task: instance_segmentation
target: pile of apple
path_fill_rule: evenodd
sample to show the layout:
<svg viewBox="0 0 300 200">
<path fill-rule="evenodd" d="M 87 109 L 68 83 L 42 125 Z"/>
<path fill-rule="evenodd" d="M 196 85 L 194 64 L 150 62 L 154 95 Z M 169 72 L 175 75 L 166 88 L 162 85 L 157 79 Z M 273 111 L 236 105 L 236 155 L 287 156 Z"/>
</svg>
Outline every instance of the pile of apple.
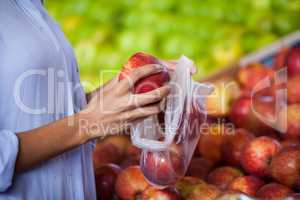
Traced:
<svg viewBox="0 0 300 200">
<path fill-rule="evenodd" d="M 94 160 L 97 194 L 98 198 L 108 200 L 112 199 L 133 200 L 137 199 L 146 200 L 219 200 L 250 199 L 269 200 L 300 199 L 300 48 L 295 47 L 283 50 L 273 57 L 273 63 L 271 67 L 258 63 L 253 63 L 239 69 L 235 76 L 215 83 L 217 86 L 215 91 L 205 102 L 209 116 L 208 125 L 199 131 L 200 137 L 197 148 L 191 161 L 187 174 L 173 184 L 164 188 L 157 188 L 150 185 L 139 168 L 139 162 L 141 150 L 132 145 L 129 137 L 124 135 L 108 137 L 97 144 L 94 153 Z M 276 106 L 278 92 L 287 88 L 287 106 Z M 276 78 L 276 72 L 286 66 L 288 77 L 287 82 L 278 82 Z M 263 88 L 254 93 L 252 91 L 267 78 L 273 83 L 268 87 Z M 276 123 L 267 124 L 263 121 L 267 119 Z M 284 129 L 278 129 L 278 124 L 285 124 Z"/>
</svg>

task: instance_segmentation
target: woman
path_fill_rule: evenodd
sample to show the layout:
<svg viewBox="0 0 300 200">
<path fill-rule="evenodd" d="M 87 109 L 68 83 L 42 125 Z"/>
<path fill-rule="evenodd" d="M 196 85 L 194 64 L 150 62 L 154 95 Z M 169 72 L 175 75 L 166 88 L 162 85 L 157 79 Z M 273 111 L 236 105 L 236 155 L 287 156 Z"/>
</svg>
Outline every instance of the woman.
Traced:
<svg viewBox="0 0 300 200">
<path fill-rule="evenodd" d="M 114 79 L 104 86 L 90 94 L 84 94 L 79 81 L 76 61 L 72 49 L 64 37 L 60 29 L 44 10 L 41 0 L 0 0 L 0 7 L 0 161 L 0 199 L 61 200 L 91 200 L 96 199 L 92 162 L 92 151 L 94 139 L 108 135 L 117 134 L 128 128 L 131 122 L 160 112 L 159 101 L 169 93 L 169 87 L 165 86 L 146 94 L 134 95 L 130 93 L 131 81 L 125 79 L 121 81 Z M 162 67 L 155 65 L 148 65 L 135 70 L 129 76 L 134 83 L 141 78 L 160 71 Z M 142 107 L 137 108 L 132 102 L 136 103 Z M 134 101 L 128 101 L 131 97 Z"/>
</svg>

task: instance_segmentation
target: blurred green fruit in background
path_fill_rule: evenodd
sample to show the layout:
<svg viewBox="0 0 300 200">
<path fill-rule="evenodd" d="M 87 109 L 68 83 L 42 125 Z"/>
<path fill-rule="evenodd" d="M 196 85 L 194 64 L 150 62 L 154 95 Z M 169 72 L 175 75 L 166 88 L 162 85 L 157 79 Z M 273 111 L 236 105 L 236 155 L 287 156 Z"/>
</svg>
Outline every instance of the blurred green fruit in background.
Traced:
<svg viewBox="0 0 300 200">
<path fill-rule="evenodd" d="M 146 51 L 158 57 L 168 59 L 175 59 L 183 54 L 195 60 L 199 70 L 195 77 L 196 79 L 209 74 L 235 61 L 242 55 L 272 42 L 282 36 L 300 28 L 300 0 L 180 0 L 56 0 L 46 0 L 46 6 L 55 19 L 60 23 L 66 35 L 73 45 L 78 60 L 82 81 L 91 81 L 96 86 L 114 77 L 129 56 L 137 51 Z"/>
</svg>

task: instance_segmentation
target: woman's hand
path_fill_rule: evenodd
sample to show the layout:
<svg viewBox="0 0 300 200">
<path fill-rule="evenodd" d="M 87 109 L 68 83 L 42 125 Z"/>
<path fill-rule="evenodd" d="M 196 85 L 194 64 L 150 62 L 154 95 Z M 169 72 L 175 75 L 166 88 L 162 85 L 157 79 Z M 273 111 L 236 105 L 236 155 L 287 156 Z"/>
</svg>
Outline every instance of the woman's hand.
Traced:
<svg viewBox="0 0 300 200">
<path fill-rule="evenodd" d="M 155 65 L 148 65 L 132 71 L 129 77 L 120 81 L 116 78 L 111 81 L 99 89 L 96 95 L 92 96 L 87 108 L 74 115 L 66 117 L 46 125 L 29 131 L 18 133 L 19 143 L 19 149 L 18 158 L 16 164 L 16 171 L 21 172 L 30 169 L 40 163 L 86 142 L 91 139 L 103 136 L 119 133 L 127 128 L 134 121 L 160 112 L 159 101 L 169 94 L 169 86 L 164 86 L 148 93 L 138 94 L 132 94 L 131 89 L 136 81 L 151 74 L 158 73 L 163 67 Z"/>
<path fill-rule="evenodd" d="M 157 114 L 161 111 L 160 101 L 168 95 L 170 89 L 167 85 L 147 93 L 139 94 L 134 94 L 131 92 L 135 83 L 142 78 L 159 72 L 163 69 L 161 65 L 146 65 L 132 71 L 128 77 L 120 81 L 119 81 L 117 77 L 112 80 L 98 90 L 91 98 L 86 109 L 80 112 L 79 119 L 79 129 L 81 134 L 86 134 L 88 139 L 103 137 L 107 135 L 117 134 L 127 129 L 133 121 Z"/>
<path fill-rule="evenodd" d="M 169 71 L 173 71 L 176 67 L 178 63 L 176 60 L 159 60 L 163 63 L 162 64 L 166 66 Z M 102 89 L 102 88 L 106 86 L 106 84 L 103 84 L 105 85 L 101 86 L 98 88 L 86 94 L 87 102 L 90 102 L 91 99 L 99 93 Z M 191 75 L 192 75 L 196 74 L 197 70 L 197 67 L 194 65 L 191 70 Z"/>
</svg>

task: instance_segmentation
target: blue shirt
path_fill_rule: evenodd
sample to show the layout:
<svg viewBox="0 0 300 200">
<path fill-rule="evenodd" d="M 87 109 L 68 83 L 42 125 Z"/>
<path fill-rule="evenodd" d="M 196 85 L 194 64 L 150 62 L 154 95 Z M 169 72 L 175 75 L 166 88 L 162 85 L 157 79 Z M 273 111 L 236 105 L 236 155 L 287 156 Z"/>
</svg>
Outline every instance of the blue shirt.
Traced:
<svg viewBox="0 0 300 200">
<path fill-rule="evenodd" d="M 36 200 L 96 200 L 92 159 L 93 142 L 87 143 L 43 163 L 30 170 L 23 173 L 14 173 L 15 164 L 19 148 L 17 133 L 30 130 L 41 126 L 77 112 L 86 105 L 85 94 L 80 84 L 75 56 L 71 47 L 65 38 L 59 27 L 48 15 L 44 9 L 40 0 L 0 0 L 0 200 L 17 200 L 21 199 Z"/>
</svg>

